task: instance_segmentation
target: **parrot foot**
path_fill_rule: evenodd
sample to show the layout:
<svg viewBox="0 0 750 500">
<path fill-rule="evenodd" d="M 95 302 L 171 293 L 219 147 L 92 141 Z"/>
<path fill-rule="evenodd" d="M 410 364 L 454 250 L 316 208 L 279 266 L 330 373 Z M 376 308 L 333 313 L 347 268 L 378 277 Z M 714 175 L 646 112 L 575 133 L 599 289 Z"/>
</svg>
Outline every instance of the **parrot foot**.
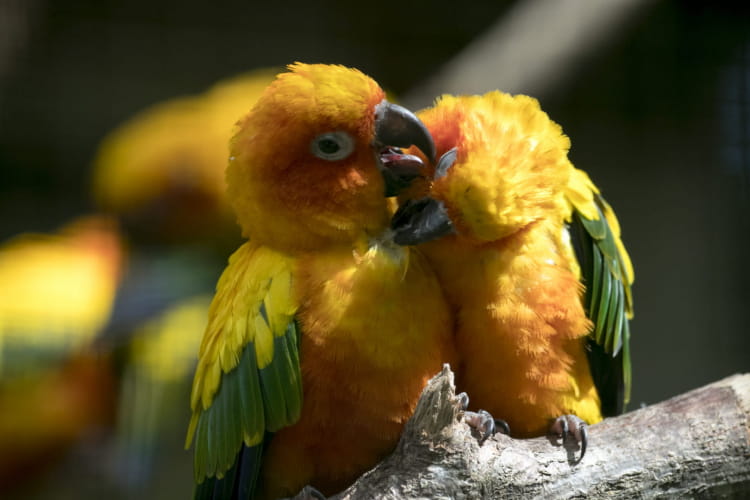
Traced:
<svg viewBox="0 0 750 500">
<path fill-rule="evenodd" d="M 479 444 L 482 445 L 488 437 L 492 436 L 496 431 L 494 419 L 491 414 L 490 414 L 484 410 L 479 410 L 478 412 L 468 411 L 465 412 L 463 418 L 466 423 L 473 429 L 477 431 L 479 435 Z"/>
<path fill-rule="evenodd" d="M 479 433 L 480 437 L 479 444 L 482 445 L 487 438 L 499 432 L 510 436 L 510 429 L 508 423 L 503 420 L 493 418 L 491 414 L 483 409 L 477 412 L 467 411 L 469 403 L 469 398 L 467 392 L 462 392 L 457 395 L 459 402 L 459 407 L 464 412 L 463 419 L 468 425 Z"/>
<path fill-rule="evenodd" d="M 499 432 L 508 435 L 510 434 L 509 425 L 504 420 L 496 419 L 488 412 L 484 410 L 480 410 L 476 412 L 470 411 L 465 411 L 463 418 L 466 423 L 479 434 L 479 444 L 481 445 L 490 437 Z"/>
<path fill-rule="evenodd" d="M 575 415 L 569 414 L 558 417 L 550 427 L 550 434 L 551 434 L 562 440 L 562 445 L 572 441 L 577 449 L 578 444 L 581 450 L 580 457 L 573 463 L 579 463 L 585 454 L 587 447 L 588 438 L 587 423 Z"/>
</svg>

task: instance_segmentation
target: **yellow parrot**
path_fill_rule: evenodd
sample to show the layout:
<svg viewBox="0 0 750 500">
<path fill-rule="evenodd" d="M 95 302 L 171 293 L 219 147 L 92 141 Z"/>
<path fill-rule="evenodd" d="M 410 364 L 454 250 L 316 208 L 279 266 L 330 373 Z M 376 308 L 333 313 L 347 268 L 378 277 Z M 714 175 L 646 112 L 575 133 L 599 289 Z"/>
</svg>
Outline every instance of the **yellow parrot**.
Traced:
<svg viewBox="0 0 750 500">
<path fill-rule="evenodd" d="M 107 323 L 121 273 L 123 250 L 116 223 L 108 217 L 88 216 L 74 220 L 55 234 L 22 234 L 0 246 L 0 396 L 0 496 L 28 487 L 30 477 L 35 477 L 62 458 L 70 447 L 92 430 L 110 426 L 114 409 L 114 373 L 111 357 L 94 346 L 95 339 Z"/>
<path fill-rule="evenodd" d="M 126 272 L 120 285 L 108 327 L 99 345 L 118 349 L 122 363 L 113 464 L 114 476 L 119 488 L 127 488 L 133 496 L 160 476 L 161 452 L 169 448 L 170 431 L 190 416 L 176 403 L 189 388 L 195 367 L 195 352 L 202 336 L 216 278 L 226 262 L 227 252 L 237 247 L 241 235 L 226 195 L 224 173 L 229 155 L 229 143 L 235 123 L 253 104 L 278 71 L 269 68 L 253 70 L 218 82 L 202 93 L 160 102 L 140 112 L 106 135 L 100 144 L 93 163 L 92 182 L 93 194 L 99 209 L 118 216 L 132 244 Z"/>
<path fill-rule="evenodd" d="M 48 366 L 50 360 L 64 359 L 72 353 L 88 348 L 97 334 L 101 332 L 108 321 L 121 275 L 124 250 L 116 222 L 107 216 L 86 216 L 73 221 L 60 230 L 59 234 L 22 234 L 3 244 L 0 250 L 0 366 L 0 375 L 8 375 L 40 366 Z"/>
<path fill-rule="evenodd" d="M 417 114 L 432 134 L 440 159 L 427 176 L 430 182 L 414 182 L 394 219 L 395 241 L 407 245 L 418 244 L 434 268 L 457 318 L 456 346 L 463 363 L 457 375 L 457 388 L 467 392 L 474 407 L 484 409 L 509 424 L 511 435 L 521 437 L 542 435 L 550 430 L 564 439 L 572 435 L 581 445 L 581 459 L 588 441 L 585 423 L 594 424 L 606 416 L 621 413 L 630 395 L 631 375 L 629 319 L 632 315 L 631 285 L 634 278 L 632 264 L 620 238 L 620 227 L 614 214 L 586 173 L 575 168 L 568 159 L 569 139 L 531 97 L 494 91 L 481 96 L 442 96 L 434 106 Z"/>
<path fill-rule="evenodd" d="M 236 245 L 239 232 L 226 196 L 224 173 L 229 153 L 228 144 L 235 123 L 255 102 L 262 91 L 273 79 L 277 70 L 258 69 L 219 82 L 202 94 L 176 98 L 156 104 L 139 113 L 111 132 L 103 139 L 96 154 L 93 167 L 93 191 L 98 208 L 116 214 L 124 220 L 129 231 L 163 243 L 171 240 L 175 242 L 194 241 L 229 244 Z"/>
<path fill-rule="evenodd" d="M 385 100 L 383 90 L 362 72 L 340 66 L 294 63 L 267 88 L 233 137 L 227 174 L 228 194 L 247 241 L 234 253 L 218 283 L 201 348 L 191 397 L 192 415 L 186 443 L 195 447 L 196 498 L 274 498 L 293 495 L 308 483 L 328 495 L 342 489 L 392 451 L 426 381 L 452 358 L 452 321 L 437 279 L 420 253 L 391 243 L 389 225 L 394 208 L 384 195 L 395 193 L 420 171 L 422 161 L 397 149 L 415 145 L 432 159 L 434 146 L 425 128 L 412 113 Z"/>
<path fill-rule="evenodd" d="M 131 494 L 136 494 L 142 487 L 160 476 L 159 459 L 162 451 L 174 441 L 184 438 L 183 431 L 191 415 L 184 404 L 184 397 L 188 394 L 195 367 L 195 356 L 205 329 L 211 294 L 198 294 L 182 299 L 128 332 L 128 345 L 125 354 L 117 416 L 117 428 L 115 436 L 116 478 L 121 488 L 129 488 Z"/>
</svg>

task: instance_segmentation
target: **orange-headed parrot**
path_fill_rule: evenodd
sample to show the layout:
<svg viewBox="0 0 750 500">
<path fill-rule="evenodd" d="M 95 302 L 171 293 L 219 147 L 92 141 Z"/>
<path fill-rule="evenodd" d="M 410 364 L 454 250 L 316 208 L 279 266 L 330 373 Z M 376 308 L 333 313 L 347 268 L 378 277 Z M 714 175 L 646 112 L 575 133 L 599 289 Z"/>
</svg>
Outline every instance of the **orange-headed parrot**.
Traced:
<svg viewBox="0 0 750 500">
<path fill-rule="evenodd" d="M 275 79 L 242 121 L 231 143 L 227 175 L 228 195 L 247 241 L 232 256 L 219 281 L 201 347 L 192 393 L 192 415 L 186 443 L 193 443 L 197 498 L 271 498 L 294 495 L 308 483 L 327 495 L 344 488 L 393 449 L 426 381 L 450 358 L 452 342 L 452 320 L 437 280 L 421 254 L 391 242 L 389 225 L 393 210 L 385 195 L 397 192 L 423 167 L 417 157 L 401 154 L 400 148 L 415 145 L 432 158 L 434 146 L 423 124 L 410 112 L 385 100 L 380 86 L 359 71 L 340 66 L 295 64 Z"/>
<path fill-rule="evenodd" d="M 457 387 L 467 392 L 474 407 L 481 408 L 508 422 L 512 436 L 525 437 L 541 435 L 550 430 L 565 437 L 571 435 L 581 442 L 583 456 L 587 440 L 584 421 L 592 425 L 606 416 L 621 413 L 630 393 L 631 375 L 629 319 L 632 315 L 632 265 L 620 239 L 620 228 L 613 212 L 585 172 L 576 169 L 568 159 L 569 140 L 532 97 L 493 92 L 480 96 L 442 96 L 433 107 L 418 114 L 433 136 L 440 159 L 428 176 L 432 182 L 414 183 L 393 221 L 396 242 L 419 245 L 435 270 L 457 317 L 456 345 L 463 364 L 457 375 Z"/>
</svg>

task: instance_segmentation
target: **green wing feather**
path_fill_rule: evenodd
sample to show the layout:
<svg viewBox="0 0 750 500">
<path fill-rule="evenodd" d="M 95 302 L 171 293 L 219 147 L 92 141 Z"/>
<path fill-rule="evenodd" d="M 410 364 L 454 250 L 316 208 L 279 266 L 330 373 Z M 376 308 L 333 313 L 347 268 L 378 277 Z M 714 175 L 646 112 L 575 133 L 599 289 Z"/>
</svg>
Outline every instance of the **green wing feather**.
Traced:
<svg viewBox="0 0 750 500">
<path fill-rule="evenodd" d="M 247 243 L 234 254 L 217 287 L 217 292 L 209 312 L 209 323 L 201 346 L 191 399 L 193 414 L 188 432 L 187 444 L 194 440 L 195 452 L 194 465 L 196 482 L 203 485 L 196 488 L 196 497 L 204 498 L 222 497 L 226 493 L 231 496 L 232 489 L 252 487 L 257 477 L 265 434 L 295 423 L 301 414 L 302 390 L 299 360 L 299 332 L 294 316 L 296 309 L 291 288 L 291 267 L 289 259 L 268 249 Z M 243 463 L 237 473 L 240 454 L 253 463 Z"/>
<path fill-rule="evenodd" d="M 611 208 L 599 194 L 596 188 L 582 171 L 576 170 L 569 197 L 572 207 L 570 230 L 581 271 L 581 279 L 586 288 L 584 305 L 594 326 L 588 341 L 588 355 L 592 373 L 602 404 L 602 413 L 606 416 L 621 414 L 630 398 L 631 382 L 630 335 L 629 320 L 632 316 L 632 300 L 631 287 L 633 280 L 632 265 L 621 241 L 619 225 Z"/>
</svg>

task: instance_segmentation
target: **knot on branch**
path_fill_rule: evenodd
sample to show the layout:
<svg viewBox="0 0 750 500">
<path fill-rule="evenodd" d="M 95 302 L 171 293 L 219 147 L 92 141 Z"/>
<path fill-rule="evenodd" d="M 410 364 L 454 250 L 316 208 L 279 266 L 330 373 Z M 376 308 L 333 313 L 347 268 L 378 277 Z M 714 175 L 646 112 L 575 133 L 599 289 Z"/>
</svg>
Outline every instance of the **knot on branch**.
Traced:
<svg viewBox="0 0 750 500">
<path fill-rule="evenodd" d="M 409 441 L 416 441 L 436 444 L 437 443 L 449 441 L 455 433 L 453 426 L 458 423 L 463 412 L 460 398 L 457 397 L 455 392 L 454 375 L 448 364 L 444 364 L 442 370 L 428 382 L 419 400 L 413 415 L 406 425 L 400 442 Z"/>
</svg>

